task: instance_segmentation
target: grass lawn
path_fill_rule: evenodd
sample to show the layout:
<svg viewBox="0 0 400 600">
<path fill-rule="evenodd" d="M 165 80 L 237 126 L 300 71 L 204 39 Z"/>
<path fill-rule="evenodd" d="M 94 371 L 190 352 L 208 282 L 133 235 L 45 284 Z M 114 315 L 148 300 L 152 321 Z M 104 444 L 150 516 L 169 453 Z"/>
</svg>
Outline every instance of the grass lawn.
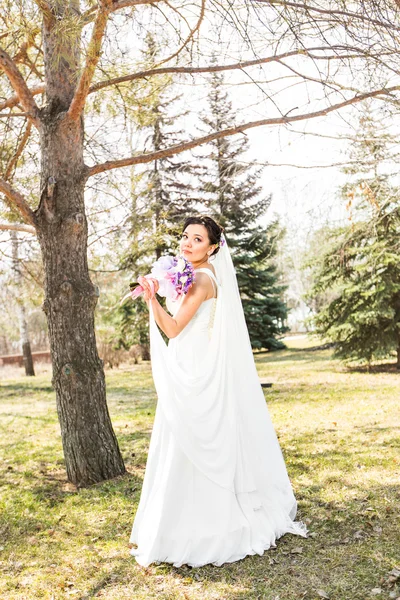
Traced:
<svg viewBox="0 0 400 600">
<path fill-rule="evenodd" d="M 311 600 L 325 598 L 344 600 L 390 599 L 400 597 L 400 509 L 400 374 L 393 372 L 362 373 L 349 371 L 332 359 L 330 350 L 312 351 L 307 340 L 295 338 L 290 349 L 269 355 L 257 354 L 256 361 L 260 376 L 274 385 L 265 394 L 299 504 L 299 518 L 307 522 L 311 535 L 306 539 L 290 535 L 281 538 L 276 549 L 223 567 L 175 568 L 165 564 L 144 569 L 129 555 L 128 540 L 140 493 L 156 400 L 149 363 L 107 372 L 110 411 L 129 473 L 125 477 L 78 491 L 66 481 L 59 429 L 49 373 L 28 380 L 20 376 L 0 381 L 0 599 L 69 598 L 146 599 L 152 598 L 198 600 L 220 599 Z"/>
</svg>

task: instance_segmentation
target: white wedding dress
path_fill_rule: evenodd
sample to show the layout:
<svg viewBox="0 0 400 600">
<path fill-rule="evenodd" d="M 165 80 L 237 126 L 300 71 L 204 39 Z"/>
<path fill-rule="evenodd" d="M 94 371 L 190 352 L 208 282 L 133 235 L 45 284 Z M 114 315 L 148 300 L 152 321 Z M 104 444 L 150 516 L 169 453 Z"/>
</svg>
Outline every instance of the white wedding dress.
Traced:
<svg viewBox="0 0 400 600">
<path fill-rule="evenodd" d="M 158 401 L 141 496 L 130 540 L 136 546 L 131 551 L 140 565 L 147 566 L 154 562 L 168 562 L 178 567 L 184 564 L 196 567 L 211 563 L 218 566 L 241 559 L 247 555 L 260 554 L 275 544 L 275 540 L 287 532 L 307 537 L 305 524 L 294 521 L 297 507 L 280 448 L 268 411 L 255 366 L 238 292 L 236 278 L 227 246 L 218 253 L 215 267 L 218 280 L 208 268 L 197 270 L 207 273 L 215 284 L 215 298 L 203 302 L 190 322 L 180 334 L 166 345 L 150 311 L 151 360 Z M 167 301 L 168 310 L 175 315 L 181 304 Z M 228 315 L 236 321 L 229 323 Z"/>
</svg>

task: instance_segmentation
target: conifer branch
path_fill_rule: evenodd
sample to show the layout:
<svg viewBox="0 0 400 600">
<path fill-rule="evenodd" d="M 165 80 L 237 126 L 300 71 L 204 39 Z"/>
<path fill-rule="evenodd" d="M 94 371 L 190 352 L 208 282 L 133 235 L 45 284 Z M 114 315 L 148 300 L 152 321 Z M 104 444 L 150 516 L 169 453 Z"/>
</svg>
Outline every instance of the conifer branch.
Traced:
<svg viewBox="0 0 400 600">
<path fill-rule="evenodd" d="M 0 223 L 0 230 L 7 231 L 7 230 L 12 231 L 19 231 L 34 234 L 36 234 L 36 230 L 34 226 L 24 224 L 10 223 Z"/>
<path fill-rule="evenodd" d="M 93 28 L 91 39 L 88 48 L 85 66 L 81 75 L 73 98 L 68 113 L 69 118 L 75 120 L 79 118 L 83 111 L 92 79 L 100 57 L 102 43 L 112 5 L 112 0 L 103 0 L 98 11 Z"/>
<path fill-rule="evenodd" d="M 9 113 L 0 113 L 0 118 L 5 118 L 7 119 L 11 117 L 11 118 L 18 117 L 22 117 L 26 119 L 29 119 L 30 117 L 30 113 L 21 112 L 11 113 L 13 112 Z"/>
<path fill-rule="evenodd" d="M 40 124 L 38 107 L 35 102 L 32 94 L 27 85 L 25 80 L 15 63 L 6 51 L 0 48 L 0 66 L 7 76 L 19 100 L 19 102 L 28 115 L 28 117 L 35 126 L 39 128 Z"/>
<path fill-rule="evenodd" d="M 34 0 L 36 4 L 40 9 L 45 16 L 49 17 L 53 16 L 53 12 L 50 4 L 45 0 Z"/>
<path fill-rule="evenodd" d="M 35 225 L 34 213 L 30 207 L 27 201 L 23 195 L 18 191 L 10 185 L 2 178 L 0 178 L 0 192 L 5 195 L 9 205 L 12 207 L 17 208 L 24 220 L 28 223 Z"/>
<path fill-rule="evenodd" d="M 183 142 L 161 150 L 136 155 L 122 159 L 107 161 L 87 168 L 86 176 L 89 177 L 106 171 L 127 166 L 147 163 L 172 156 L 218 139 L 234 135 L 256 127 L 271 125 L 286 124 L 299 121 L 325 116 L 330 113 L 340 109 L 357 103 L 366 99 L 388 94 L 400 90 L 400 86 L 396 86 L 389 88 L 382 88 L 382 89 L 355 95 L 354 97 L 339 103 L 324 108 L 318 111 L 292 116 L 285 115 L 281 117 L 258 120 L 222 130 L 185 142 Z"/>
<path fill-rule="evenodd" d="M 3 110 L 7 108 L 12 108 L 19 104 L 20 102 L 18 95 L 14 94 L 7 99 L 0 103 L 0 110 Z M 28 89 L 33 97 L 34 96 L 46 92 L 46 84 L 40 84 Z"/>
<path fill-rule="evenodd" d="M 8 164 L 4 173 L 4 180 L 9 180 L 13 170 L 17 163 L 30 136 L 31 130 L 31 124 L 29 121 L 23 135 L 17 147 L 15 154 L 11 158 Z"/>
</svg>

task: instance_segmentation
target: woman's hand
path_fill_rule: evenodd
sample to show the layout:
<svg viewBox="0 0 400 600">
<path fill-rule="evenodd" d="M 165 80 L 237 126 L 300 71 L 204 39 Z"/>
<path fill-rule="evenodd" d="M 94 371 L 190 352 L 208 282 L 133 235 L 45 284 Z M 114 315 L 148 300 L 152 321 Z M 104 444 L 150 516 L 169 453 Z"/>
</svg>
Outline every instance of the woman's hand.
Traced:
<svg viewBox="0 0 400 600">
<path fill-rule="evenodd" d="M 153 278 L 143 277 L 139 277 L 138 280 L 139 284 L 144 288 L 143 297 L 147 305 L 151 299 L 155 297 L 155 295 L 159 288 L 159 283 L 157 279 Z"/>
</svg>

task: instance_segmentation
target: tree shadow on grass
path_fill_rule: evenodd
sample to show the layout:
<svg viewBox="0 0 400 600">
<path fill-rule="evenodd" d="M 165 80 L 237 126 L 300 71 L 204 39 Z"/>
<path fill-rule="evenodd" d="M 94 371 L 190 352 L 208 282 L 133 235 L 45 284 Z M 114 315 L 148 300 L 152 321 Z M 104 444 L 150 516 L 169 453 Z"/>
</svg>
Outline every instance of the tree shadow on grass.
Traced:
<svg viewBox="0 0 400 600">
<path fill-rule="evenodd" d="M 383 373 L 387 374 L 400 375 L 400 368 L 398 368 L 397 363 L 383 363 L 369 366 L 365 365 L 361 365 L 355 366 L 347 365 L 345 370 L 351 373 L 363 373 L 371 375 Z"/>
<path fill-rule="evenodd" d="M 33 422 L 38 421 L 44 424 L 50 424 L 55 423 L 57 419 L 56 415 L 51 414 L 51 415 L 47 414 L 37 415 L 22 414 L 17 412 L 10 412 L 12 413 L 4 412 L 0 412 L 0 417 L 8 417 L 14 419 L 18 418 L 19 419 L 23 419 L 26 421 L 31 421 Z M 0 428 L 8 426 L 8 424 L 3 426 L 0 423 Z"/>
<path fill-rule="evenodd" d="M 395 426 L 354 425 L 354 432 L 351 439 L 342 443 L 342 438 L 338 438 L 339 431 L 335 428 L 316 429 L 300 435 L 296 435 L 292 440 L 288 439 L 286 445 L 281 446 L 283 451 L 292 465 L 299 473 L 312 471 L 314 463 L 319 465 L 322 461 L 333 468 L 353 467 L 353 471 L 364 457 L 367 461 L 369 467 L 379 467 L 382 463 L 381 449 L 384 445 L 394 448 L 400 445 L 400 432 L 399 427 Z M 374 434 L 383 432 L 392 434 L 390 438 L 384 440 L 376 438 Z"/>
<path fill-rule="evenodd" d="M 358 387 L 350 380 L 340 382 L 339 384 L 328 380 L 323 381 L 322 377 L 318 383 L 310 387 L 310 384 L 295 381 L 280 381 L 273 383 L 271 388 L 264 388 L 264 394 L 267 404 L 273 403 L 288 407 L 292 403 L 298 403 L 306 405 L 317 404 L 322 404 L 327 401 L 337 402 L 339 411 L 340 399 L 345 398 L 346 406 L 352 406 L 354 403 L 359 404 L 361 399 L 369 394 L 376 394 L 381 392 L 379 387 L 367 389 L 365 382 L 360 382 Z"/>
<path fill-rule="evenodd" d="M 325 352 L 315 353 L 306 351 L 288 350 L 284 350 L 282 351 L 270 354 L 266 354 L 263 356 L 259 355 L 255 355 L 255 360 L 256 364 L 263 364 L 267 365 L 273 363 L 295 362 L 296 363 L 317 363 L 330 362 L 332 359 L 331 353 Z"/>
<path fill-rule="evenodd" d="M 395 498 L 399 491 L 398 485 L 375 485 L 369 486 L 353 485 L 359 494 L 358 501 L 353 499 L 328 502 L 323 498 L 323 489 L 314 488 L 311 499 L 298 494 L 302 512 L 300 519 L 311 514 L 312 522 L 309 528 L 313 535 L 307 538 L 286 534 L 277 541 L 277 547 L 266 550 L 262 556 L 254 555 L 233 563 L 227 563 L 220 567 L 209 565 L 197 568 L 184 566 L 177 568 L 167 562 L 145 568 L 138 566 L 131 556 L 107 559 L 111 568 L 106 576 L 101 575 L 88 592 L 80 596 L 81 600 L 93 597 L 101 591 L 112 594 L 114 585 L 119 585 L 129 574 L 133 582 L 135 572 L 140 572 L 149 597 L 188 598 L 199 597 L 199 585 L 204 591 L 205 598 L 216 597 L 226 600 L 273 600 L 278 596 L 284 600 L 301 599 L 314 600 L 320 596 L 317 589 L 323 589 L 332 598 L 343 600 L 365 600 L 373 587 L 377 587 L 390 569 L 388 565 L 396 559 L 396 509 L 389 513 L 381 509 L 381 498 Z M 163 577 L 174 580 L 175 587 L 164 596 L 158 589 Z M 372 506 L 382 513 L 380 518 L 369 511 Z M 132 584 L 132 596 L 140 590 Z M 191 594 L 192 584 L 195 595 Z"/>
<path fill-rule="evenodd" d="M 99 592 L 114 594 L 125 581 L 132 581 L 132 595 L 119 597 L 134 597 L 138 590 L 136 580 L 142 587 L 145 573 L 147 593 L 140 587 L 142 597 L 164 597 L 159 590 L 160 577 L 172 577 L 178 590 L 165 597 L 192 597 L 191 590 L 199 597 L 199 584 L 205 590 L 212 590 L 225 600 L 271 600 L 278 595 L 284 600 L 301 599 L 313 600 L 317 597 L 316 590 L 323 589 L 333 598 L 344 600 L 359 600 L 369 597 L 370 590 L 377 586 L 385 571 L 378 557 L 383 555 L 388 562 L 395 553 L 395 524 L 397 509 L 387 513 L 386 499 L 400 499 L 399 486 L 355 481 L 352 475 L 357 466 L 375 447 L 378 451 L 383 441 L 371 439 L 369 444 L 359 447 L 355 438 L 353 448 L 347 441 L 344 447 L 337 442 L 335 429 L 325 429 L 291 437 L 283 449 L 289 458 L 289 473 L 306 474 L 311 483 L 306 487 L 299 484 L 296 495 L 300 509 L 298 518 L 312 517 L 310 530 L 318 536 L 305 539 L 287 534 L 278 540 L 277 548 L 266 551 L 263 556 L 250 556 L 240 561 L 219 567 L 209 565 L 194 569 L 184 566 L 179 569 L 165 563 L 143 570 L 130 555 L 127 542 L 142 484 L 142 477 L 134 473 L 79 491 L 65 491 L 66 480 L 59 474 L 49 475 L 37 474 L 31 479 L 30 493 L 46 509 L 62 506 L 71 495 L 82 498 L 82 506 L 79 512 L 85 519 L 85 510 L 91 510 L 91 516 L 104 514 L 103 519 L 97 519 L 95 524 L 96 548 L 115 538 L 117 522 L 122 528 L 121 547 L 127 551 L 115 556 L 105 554 L 89 590 L 76 596 L 82 600 L 98 596 Z M 21 516 L 19 522 L 18 544 L 25 545 L 29 536 L 35 535 L 37 528 L 53 527 L 51 520 L 35 515 Z M 386 443 L 399 443 L 396 427 L 356 426 L 357 436 L 383 432 L 387 434 Z M 327 486 L 345 486 L 349 492 L 356 492 L 357 496 L 342 497 L 334 501 L 327 501 L 325 493 Z M 123 443 L 149 442 L 150 430 L 142 430 L 122 435 Z M 65 534 L 54 561 L 61 559 L 69 538 Z M 333 472 L 330 477 L 321 477 L 324 469 L 320 463 L 329 465 Z M 313 478 L 314 462 L 320 465 L 320 479 Z M 379 456 L 370 456 L 369 466 L 379 466 Z M 132 511 L 132 515 L 123 516 L 124 508 Z M 0 532 L 6 523 L 0 521 Z"/>
<path fill-rule="evenodd" d="M 305 598 L 312 600 L 318 597 L 317 590 L 324 589 L 333 597 L 342 600 L 364 600 L 385 574 L 385 564 L 395 559 L 396 522 L 398 510 L 395 506 L 388 512 L 387 500 L 400 503 L 400 485 L 354 480 L 353 473 L 358 472 L 358 465 L 368 458 L 368 467 L 375 469 L 381 465 L 379 451 L 383 439 L 372 439 L 362 446 L 356 438 L 353 446 L 341 446 L 336 438 L 336 428 L 292 437 L 287 446 L 287 453 L 290 458 L 289 471 L 301 475 L 305 473 L 313 479 L 314 463 L 329 466 L 333 473 L 325 475 L 321 466 L 322 479 L 316 479 L 305 487 L 300 484 L 296 496 L 299 503 L 299 519 L 311 517 L 310 531 L 317 536 L 305 539 L 287 534 L 278 540 L 277 548 L 267 550 L 263 556 L 248 556 L 243 560 L 220 567 L 209 565 L 194 569 L 184 566 L 178 569 L 166 563 L 155 565 L 143 570 L 149 583 L 149 597 L 153 597 L 151 590 L 152 583 L 156 586 L 162 576 L 186 582 L 184 588 L 189 598 L 191 582 L 205 587 L 225 585 L 224 590 L 219 597 L 229 600 L 272 599 L 278 594 L 286 600 Z M 113 580 L 122 579 L 124 571 L 130 572 L 129 559 L 121 558 L 108 576 L 100 579 L 82 599 L 92 597 L 106 588 L 112 590 Z M 399 443 L 397 427 L 366 426 L 356 426 L 357 436 L 378 433 L 390 434 L 384 443 L 394 445 Z M 346 487 L 348 494 L 333 501 L 326 501 L 326 486 Z M 370 456 L 374 448 L 378 454 Z"/>
<path fill-rule="evenodd" d="M 25 547 L 26 539 L 52 528 L 63 529 L 61 519 L 67 518 L 72 523 L 79 513 L 79 521 L 76 525 L 77 529 L 83 526 L 86 517 L 92 515 L 94 507 L 98 505 L 98 513 L 102 514 L 106 510 L 104 504 L 111 508 L 115 503 L 115 507 L 132 506 L 132 512 L 139 499 L 143 481 L 142 476 L 130 471 L 123 476 L 94 485 L 88 488 L 78 489 L 67 481 L 64 470 L 52 476 L 40 473 L 29 477 L 29 490 L 22 498 L 15 488 L 15 500 L 13 508 L 17 510 L 11 514 L 5 510 L 0 513 L 0 530 L 3 544 L 12 541 L 14 552 L 19 547 Z M 108 519 L 100 524 L 96 522 L 96 532 L 92 534 L 104 540 L 112 539 L 115 533 L 115 519 Z M 2 492 L 8 504 L 13 498 L 12 490 L 13 484 L 6 484 L 2 486 Z M 81 504 L 81 511 L 75 515 L 76 507 Z M 37 509 L 24 510 L 24 505 Z M 27 489 L 26 480 L 23 488 Z M 63 512 L 60 518 L 60 508 Z M 118 518 L 117 512 L 113 517 Z M 66 503 L 67 507 L 63 508 Z"/>
<path fill-rule="evenodd" d="M 55 393 L 54 388 L 46 382 L 42 385 L 39 383 L 35 383 L 30 380 L 11 384 L 0 384 L 0 400 L 11 397 L 19 396 L 24 395 L 22 396 L 30 395 L 37 392 L 44 393 Z"/>
</svg>

